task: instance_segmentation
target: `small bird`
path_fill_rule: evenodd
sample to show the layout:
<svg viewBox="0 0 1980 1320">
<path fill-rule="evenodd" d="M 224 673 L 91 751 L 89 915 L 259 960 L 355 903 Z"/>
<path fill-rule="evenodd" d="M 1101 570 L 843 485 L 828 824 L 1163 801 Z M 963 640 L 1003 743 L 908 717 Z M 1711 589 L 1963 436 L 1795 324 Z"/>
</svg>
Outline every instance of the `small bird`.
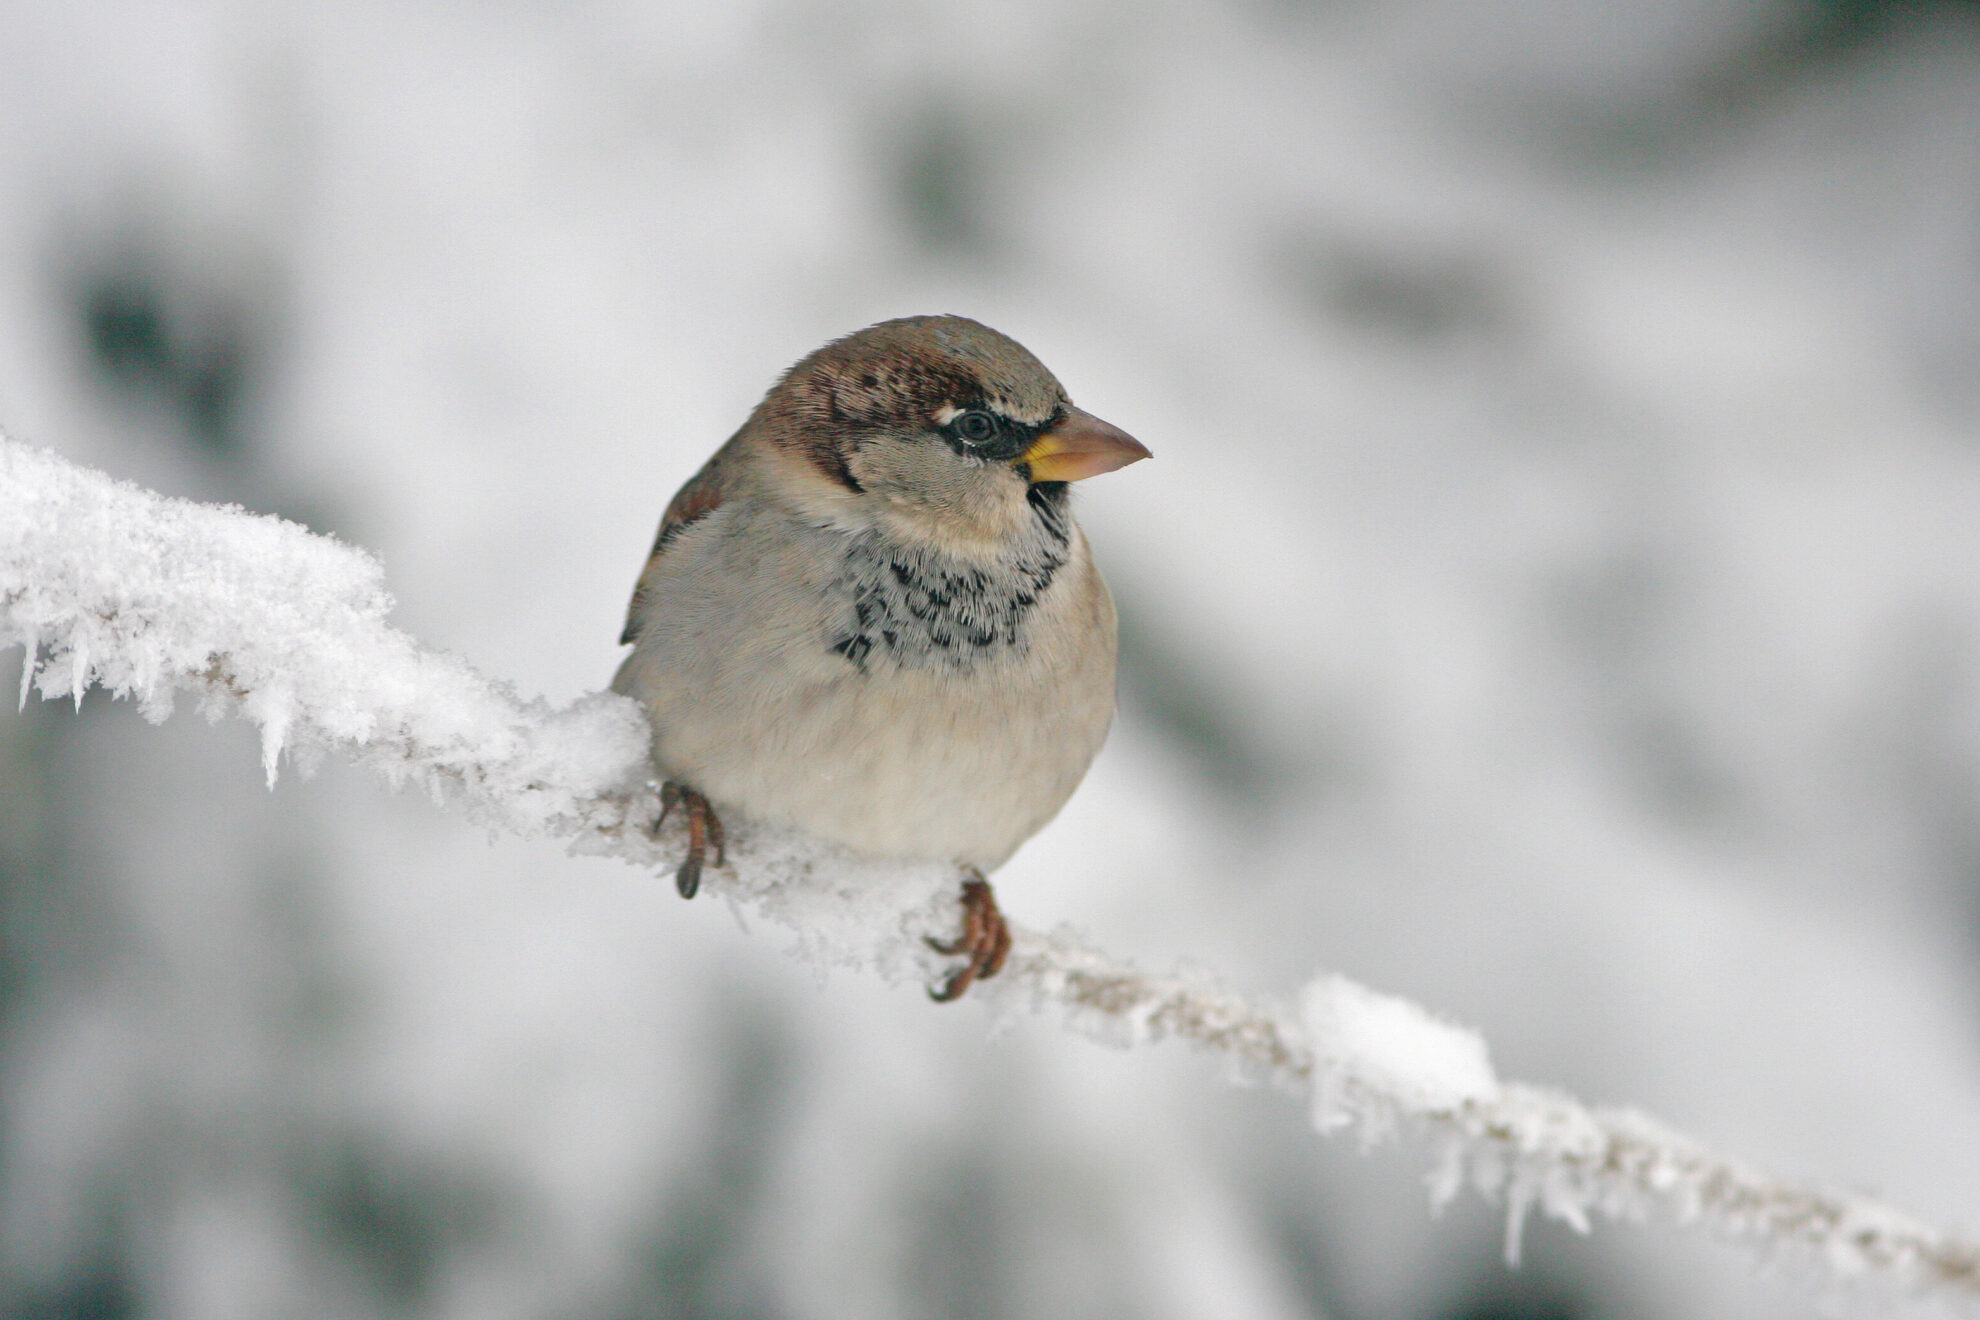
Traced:
<svg viewBox="0 0 1980 1320">
<path fill-rule="evenodd" d="M 683 897 L 694 896 L 707 860 L 723 865 L 723 814 L 794 826 L 871 856 L 955 863 L 963 870 L 961 938 L 933 946 L 964 961 L 932 995 L 950 1001 L 1003 966 L 1011 941 L 986 877 L 1062 808 L 1101 747 L 1115 707 L 1116 608 L 1069 508 L 1068 484 L 1151 456 L 1137 439 L 1073 406 L 1057 379 L 1024 347 L 980 323 L 955 315 L 887 320 L 822 346 L 785 372 L 735 435 L 674 496 L 633 594 L 621 643 L 633 645 L 611 687 L 642 701 L 651 718 L 665 819 L 680 807 L 689 843 L 675 880 Z"/>
</svg>

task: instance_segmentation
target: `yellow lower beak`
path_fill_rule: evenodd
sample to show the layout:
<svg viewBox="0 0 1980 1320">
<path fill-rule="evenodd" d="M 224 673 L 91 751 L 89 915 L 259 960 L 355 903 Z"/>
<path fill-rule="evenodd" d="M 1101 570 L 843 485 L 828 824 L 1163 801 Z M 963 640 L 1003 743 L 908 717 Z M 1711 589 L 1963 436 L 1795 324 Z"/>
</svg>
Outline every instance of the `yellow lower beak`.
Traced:
<svg viewBox="0 0 1980 1320">
<path fill-rule="evenodd" d="M 1076 481 L 1108 472 L 1152 456 L 1150 450 L 1125 432 L 1080 409 L 1072 408 L 1064 420 L 1042 434 L 1016 459 L 1014 464 L 1028 468 L 1032 483 Z"/>
</svg>

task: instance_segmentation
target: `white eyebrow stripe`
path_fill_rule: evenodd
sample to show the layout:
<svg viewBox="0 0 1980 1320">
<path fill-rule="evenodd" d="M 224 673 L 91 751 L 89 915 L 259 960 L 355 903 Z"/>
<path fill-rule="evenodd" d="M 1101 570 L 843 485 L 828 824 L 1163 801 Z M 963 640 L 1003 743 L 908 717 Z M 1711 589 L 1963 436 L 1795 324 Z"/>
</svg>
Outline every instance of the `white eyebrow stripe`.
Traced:
<svg viewBox="0 0 1980 1320">
<path fill-rule="evenodd" d="M 1056 409 L 1035 417 L 1028 417 L 992 404 L 980 409 L 1004 421 L 1028 428 L 1039 428 L 1048 425 L 1056 414 Z M 953 404 L 944 404 L 931 415 L 933 422 L 938 426 L 946 426 L 968 409 L 959 408 Z"/>
</svg>

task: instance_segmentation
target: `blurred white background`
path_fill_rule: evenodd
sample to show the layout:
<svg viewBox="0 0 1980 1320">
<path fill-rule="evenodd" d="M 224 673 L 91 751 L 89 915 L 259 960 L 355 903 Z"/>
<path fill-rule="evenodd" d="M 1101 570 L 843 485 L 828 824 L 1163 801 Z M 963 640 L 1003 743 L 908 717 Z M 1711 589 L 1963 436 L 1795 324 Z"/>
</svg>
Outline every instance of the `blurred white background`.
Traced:
<svg viewBox="0 0 1980 1320">
<path fill-rule="evenodd" d="M 1189 959 L 1267 992 L 1334 968 L 1483 1028 L 1502 1073 L 1648 1108 L 1704 1140 L 1793 1176 L 1876 1191 L 1945 1224 L 1980 1225 L 1980 8 L 1890 1 L 1038 3 L 953 12 L 905 4 L 0 2 L 0 428 L 157 489 L 285 514 L 381 553 L 407 630 L 559 701 L 605 684 L 628 592 L 665 501 L 789 362 L 827 338 L 895 314 L 960 311 L 1011 333 L 1158 459 L 1081 488 L 1079 508 L 1124 614 L 1122 712 L 1110 746 L 1067 812 L 998 876 L 1006 911 L 1032 927 L 1064 921 L 1156 969 Z M 1430 1219 L 1420 1150 L 1319 1143 L 1283 1096 L 1225 1088 L 1215 1066 L 1177 1050 L 1125 1054 L 843 976 L 822 985 L 716 903 L 681 904 L 667 879 L 499 839 L 345 769 L 263 790 L 253 731 L 92 701 L 0 715 L 0 1314 L 9 1317 L 1332 1317 L 1471 1320 L 1810 1316 L 1814 1293 L 1694 1230 L 1532 1225 L 1517 1273 L 1500 1263 L 1500 1215 L 1471 1198 Z"/>
</svg>

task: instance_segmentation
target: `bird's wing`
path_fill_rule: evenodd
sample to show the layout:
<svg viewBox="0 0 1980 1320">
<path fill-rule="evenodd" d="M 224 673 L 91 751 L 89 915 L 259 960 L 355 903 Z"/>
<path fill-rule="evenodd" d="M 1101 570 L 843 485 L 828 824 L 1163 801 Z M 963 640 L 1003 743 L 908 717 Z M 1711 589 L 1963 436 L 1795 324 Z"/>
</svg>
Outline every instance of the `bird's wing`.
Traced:
<svg viewBox="0 0 1980 1320">
<path fill-rule="evenodd" d="M 736 464 L 732 456 L 734 441 L 718 450 L 676 494 L 665 510 L 652 551 L 633 593 L 620 641 L 622 645 L 636 641 L 643 621 L 643 606 L 651 584 L 657 576 L 666 548 L 689 526 L 711 514 L 729 500 L 735 491 Z"/>
</svg>

